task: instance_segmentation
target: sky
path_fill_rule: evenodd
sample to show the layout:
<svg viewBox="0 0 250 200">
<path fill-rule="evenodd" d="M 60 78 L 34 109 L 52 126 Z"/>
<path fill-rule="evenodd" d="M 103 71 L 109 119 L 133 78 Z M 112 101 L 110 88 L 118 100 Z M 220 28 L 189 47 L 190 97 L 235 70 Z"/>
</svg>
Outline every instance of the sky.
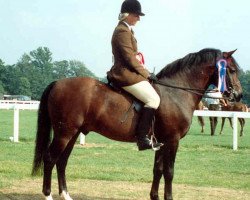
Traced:
<svg viewBox="0 0 250 200">
<path fill-rule="evenodd" d="M 112 58 L 111 39 L 113 31 L 118 22 L 118 16 L 123 0 L 4 0 L 0 0 L 0 58 L 6 64 L 15 64 L 21 58 L 23 54 L 35 50 L 39 47 L 48 47 L 52 53 L 53 61 L 70 60 L 78 60 L 83 62 L 87 68 L 100 77 L 105 77 L 107 71 L 112 67 Z M 134 28 L 135 36 L 137 39 L 139 51 L 144 53 L 147 68 L 152 72 L 158 72 L 166 65 L 190 53 L 196 52 L 204 48 L 215 48 L 224 51 L 230 51 L 236 49 L 234 57 L 240 66 L 244 71 L 250 70 L 249 60 L 250 34 L 250 0 L 245 0 L 139 0 L 142 6 L 142 10 L 146 15 L 140 19 Z"/>
</svg>

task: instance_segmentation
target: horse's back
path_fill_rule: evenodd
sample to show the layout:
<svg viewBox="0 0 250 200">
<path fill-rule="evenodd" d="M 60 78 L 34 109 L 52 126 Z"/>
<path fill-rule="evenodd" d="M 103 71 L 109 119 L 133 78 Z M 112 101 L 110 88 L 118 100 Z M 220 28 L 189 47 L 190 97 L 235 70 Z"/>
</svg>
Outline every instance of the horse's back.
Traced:
<svg viewBox="0 0 250 200">
<path fill-rule="evenodd" d="M 56 123 L 62 121 L 70 125 L 76 129 L 80 129 L 84 132 L 94 131 L 112 139 L 125 141 L 132 140 L 133 133 L 137 116 L 134 111 L 127 113 L 131 105 L 131 100 L 128 95 L 119 93 L 111 88 L 106 84 L 95 79 L 87 77 L 77 77 L 75 78 L 70 78 L 57 81 L 50 95 L 50 103 L 51 115 L 55 122 Z M 123 123 L 121 123 L 122 118 L 127 114 L 127 120 Z"/>
</svg>

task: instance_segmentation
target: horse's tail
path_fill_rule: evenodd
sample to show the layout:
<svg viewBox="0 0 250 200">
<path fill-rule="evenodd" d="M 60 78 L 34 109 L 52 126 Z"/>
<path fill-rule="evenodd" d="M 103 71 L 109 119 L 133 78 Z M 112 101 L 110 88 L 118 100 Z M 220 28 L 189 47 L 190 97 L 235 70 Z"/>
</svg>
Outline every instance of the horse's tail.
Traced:
<svg viewBox="0 0 250 200">
<path fill-rule="evenodd" d="M 51 124 L 48 109 L 48 98 L 51 90 L 56 82 L 52 82 L 44 91 L 41 97 L 40 104 L 38 112 L 37 129 L 36 139 L 35 146 L 35 151 L 33 163 L 32 175 L 34 176 L 38 174 L 41 174 L 41 169 L 43 165 L 43 158 L 45 153 L 49 146 L 51 139 Z"/>
</svg>

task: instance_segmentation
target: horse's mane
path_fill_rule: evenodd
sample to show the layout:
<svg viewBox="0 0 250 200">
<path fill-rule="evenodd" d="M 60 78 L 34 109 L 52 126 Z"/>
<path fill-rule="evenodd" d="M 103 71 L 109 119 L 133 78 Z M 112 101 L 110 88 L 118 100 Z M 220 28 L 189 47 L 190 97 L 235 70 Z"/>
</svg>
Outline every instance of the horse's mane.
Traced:
<svg viewBox="0 0 250 200">
<path fill-rule="evenodd" d="M 178 72 L 190 71 L 203 63 L 210 63 L 215 62 L 217 58 L 222 57 L 222 53 L 220 50 L 211 48 L 207 48 L 199 51 L 200 52 L 191 53 L 182 58 L 175 61 L 169 64 L 160 71 L 157 75 L 158 78 L 167 77 L 168 77 L 177 73 Z"/>
</svg>

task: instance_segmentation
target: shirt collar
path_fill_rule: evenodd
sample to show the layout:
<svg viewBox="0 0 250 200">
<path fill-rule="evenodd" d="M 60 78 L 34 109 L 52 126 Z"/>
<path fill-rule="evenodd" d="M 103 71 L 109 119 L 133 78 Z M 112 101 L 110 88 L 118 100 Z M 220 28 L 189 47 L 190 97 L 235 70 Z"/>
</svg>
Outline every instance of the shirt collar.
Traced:
<svg viewBox="0 0 250 200">
<path fill-rule="evenodd" d="M 127 22 L 123 21 L 124 24 L 128 27 L 131 32 L 132 28 Z"/>
</svg>

